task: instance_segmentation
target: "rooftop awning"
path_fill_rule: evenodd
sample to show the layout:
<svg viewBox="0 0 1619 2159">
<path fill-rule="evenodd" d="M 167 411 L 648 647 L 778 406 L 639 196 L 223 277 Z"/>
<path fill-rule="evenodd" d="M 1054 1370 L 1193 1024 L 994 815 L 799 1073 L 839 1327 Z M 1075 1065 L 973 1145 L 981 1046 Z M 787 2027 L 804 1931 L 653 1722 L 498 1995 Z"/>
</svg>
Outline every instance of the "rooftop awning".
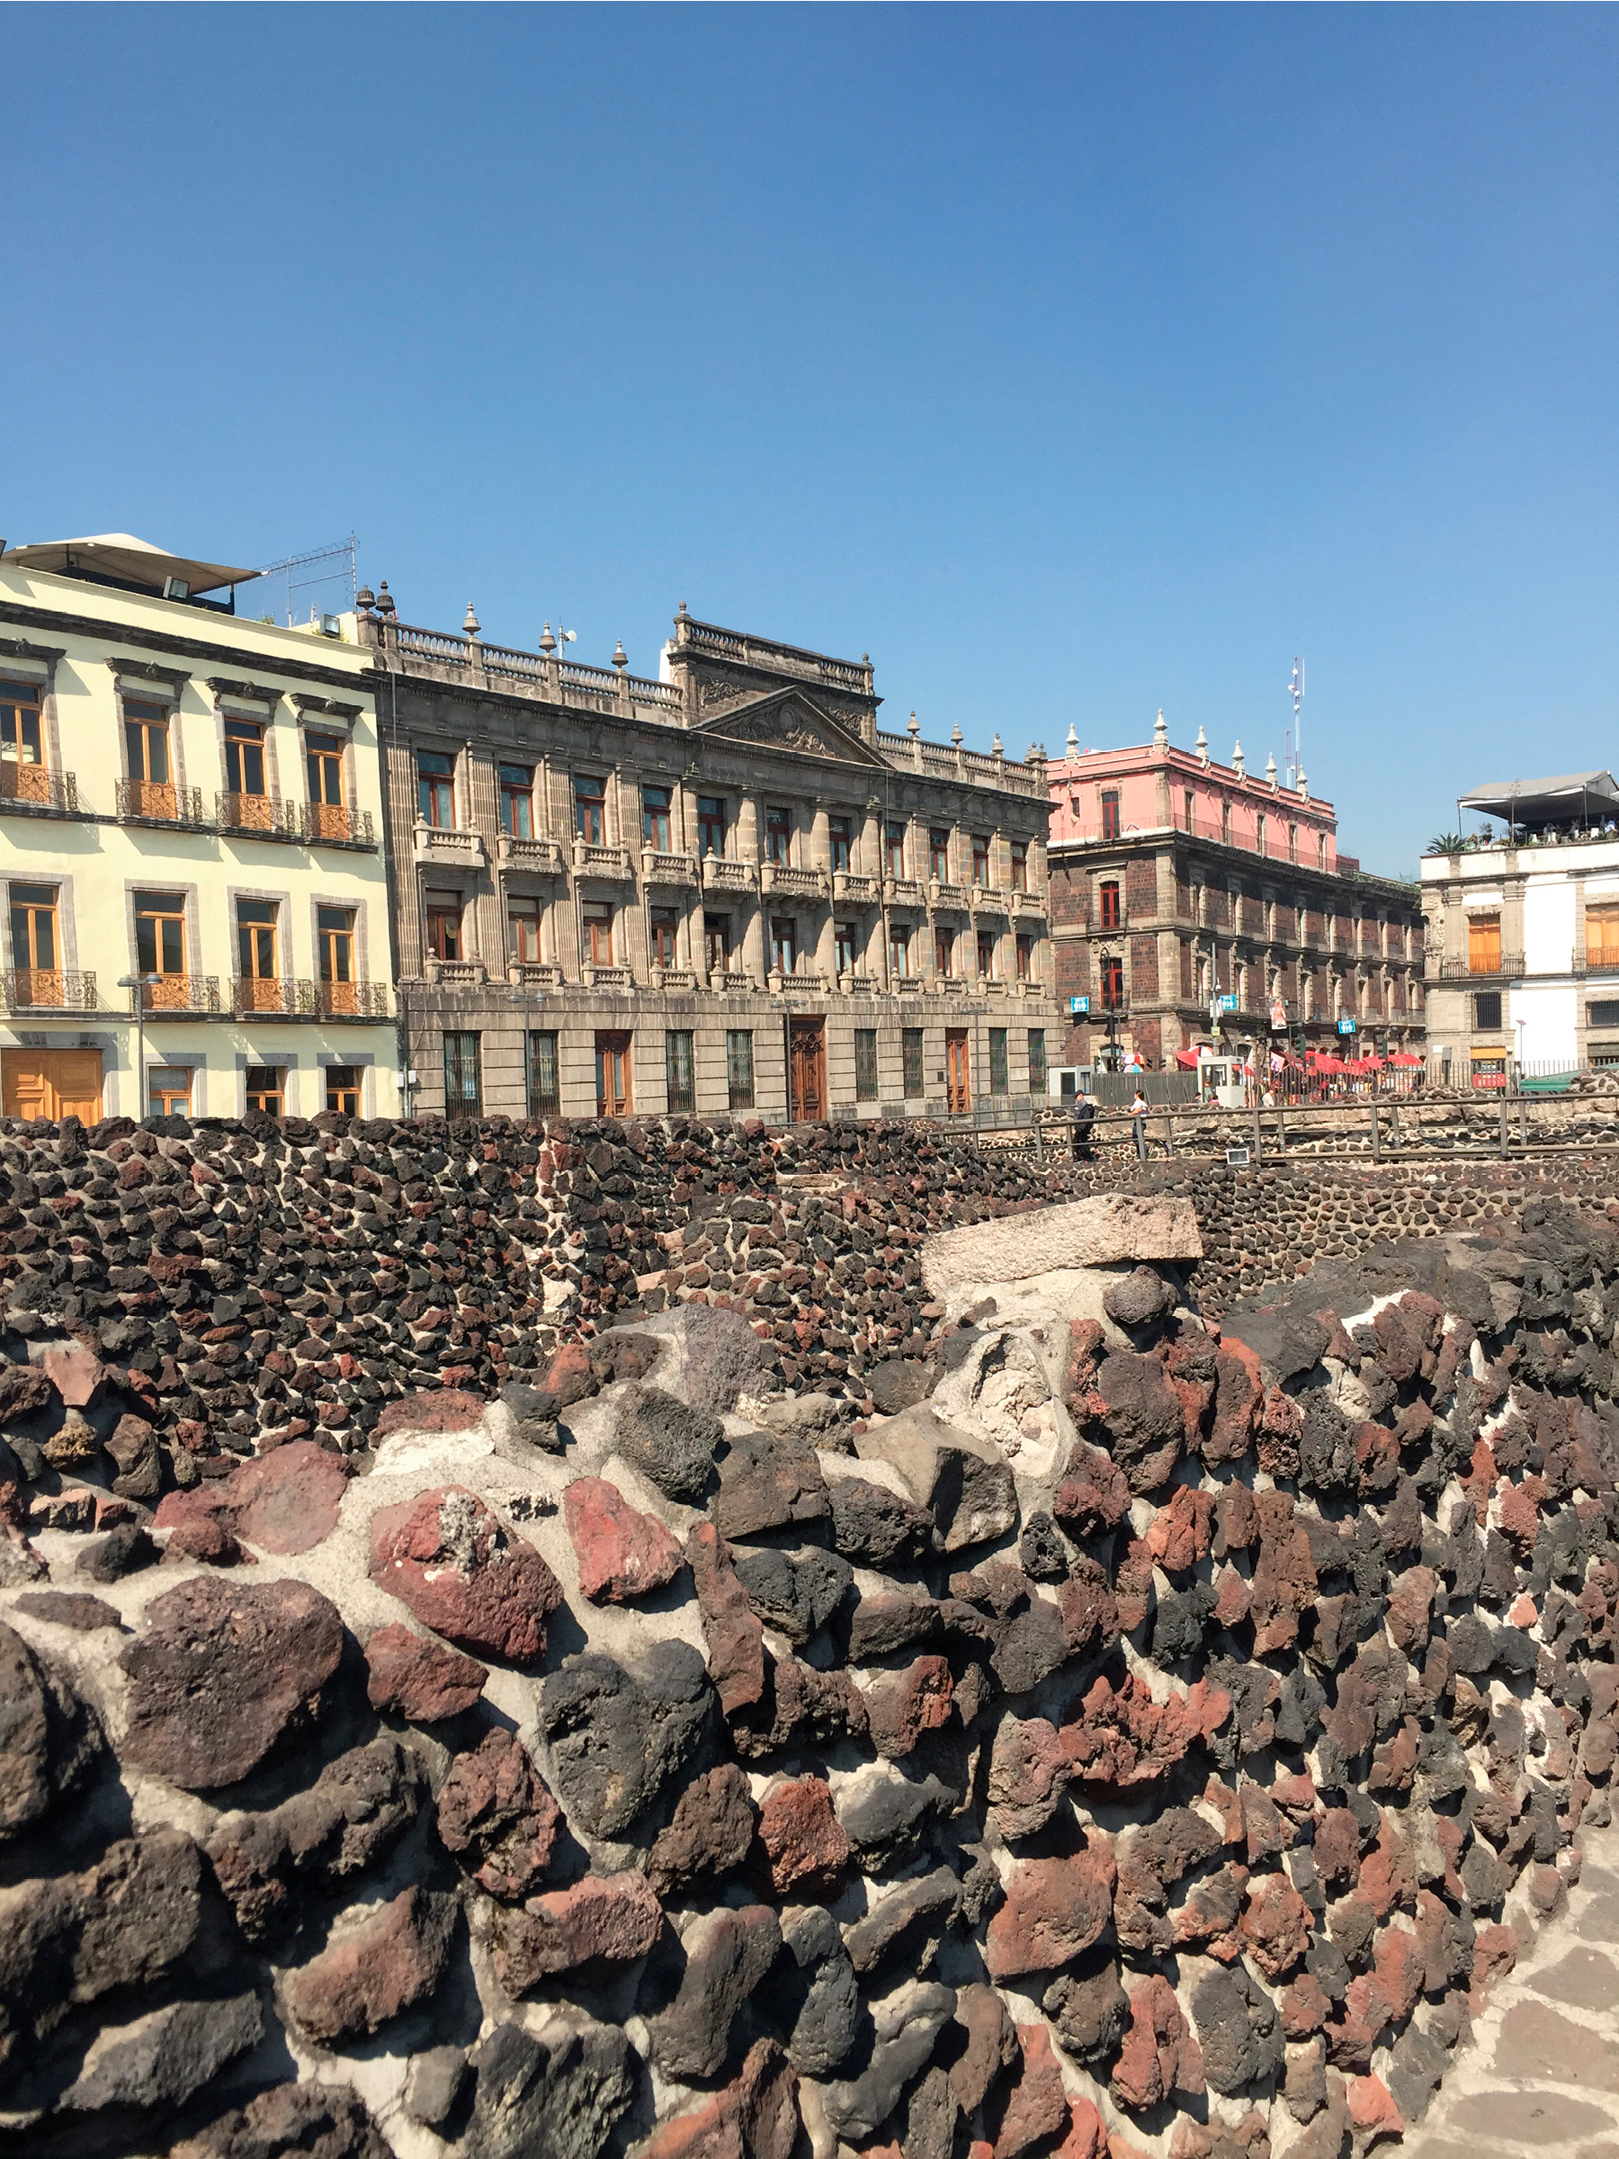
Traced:
<svg viewBox="0 0 1619 2159">
<path fill-rule="evenodd" d="M 1459 808 L 1484 813 L 1510 823 L 1535 823 L 1579 817 L 1619 815 L 1619 784 L 1607 770 L 1482 785 L 1459 797 Z"/>
<path fill-rule="evenodd" d="M 260 574 L 255 570 L 184 558 L 129 534 L 105 534 L 61 541 L 23 545 L 7 549 L 0 561 L 38 570 L 61 573 L 80 569 L 160 593 L 169 579 L 180 580 L 190 596 L 248 582 Z"/>
</svg>

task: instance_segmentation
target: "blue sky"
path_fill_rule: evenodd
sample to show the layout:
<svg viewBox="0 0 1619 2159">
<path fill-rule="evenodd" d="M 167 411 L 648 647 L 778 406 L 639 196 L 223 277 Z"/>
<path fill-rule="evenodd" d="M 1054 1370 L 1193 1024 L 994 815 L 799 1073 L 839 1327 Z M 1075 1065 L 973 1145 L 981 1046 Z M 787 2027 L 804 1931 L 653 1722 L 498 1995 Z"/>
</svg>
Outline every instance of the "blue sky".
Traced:
<svg viewBox="0 0 1619 2159">
<path fill-rule="evenodd" d="M 390 579 L 407 620 L 454 627 L 472 599 L 489 639 L 532 647 L 546 617 L 578 628 L 577 658 L 605 663 L 617 638 L 648 673 L 675 609 L 875 662 L 886 724 L 1025 747 L 1146 741 L 1160 704 L 1176 741 L 1283 756 L 1292 655 L 1306 655 L 1305 766 L 1368 868 L 1405 873 L 1474 781 L 1614 763 L 1619 12 L 1589 7 L 377 7 L 0 9 L 0 72 L 10 84 L 0 366 L 0 531 L 12 542 L 113 528 L 252 564 L 357 530 L 362 576 Z"/>
</svg>

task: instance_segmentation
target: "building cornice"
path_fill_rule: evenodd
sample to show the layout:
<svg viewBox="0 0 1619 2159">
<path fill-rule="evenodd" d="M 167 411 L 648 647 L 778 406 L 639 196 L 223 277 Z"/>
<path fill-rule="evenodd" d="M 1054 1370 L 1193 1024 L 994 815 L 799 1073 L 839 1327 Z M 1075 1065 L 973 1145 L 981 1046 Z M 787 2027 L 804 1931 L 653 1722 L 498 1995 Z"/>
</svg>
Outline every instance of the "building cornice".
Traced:
<svg viewBox="0 0 1619 2159">
<path fill-rule="evenodd" d="M 373 689 L 376 671 L 369 657 L 356 669 L 339 670 L 315 661 L 296 661 L 218 642 L 6 600 L 0 600 L 0 622 L 97 639 L 121 646 L 219 665 L 227 665 L 353 691 Z"/>
</svg>

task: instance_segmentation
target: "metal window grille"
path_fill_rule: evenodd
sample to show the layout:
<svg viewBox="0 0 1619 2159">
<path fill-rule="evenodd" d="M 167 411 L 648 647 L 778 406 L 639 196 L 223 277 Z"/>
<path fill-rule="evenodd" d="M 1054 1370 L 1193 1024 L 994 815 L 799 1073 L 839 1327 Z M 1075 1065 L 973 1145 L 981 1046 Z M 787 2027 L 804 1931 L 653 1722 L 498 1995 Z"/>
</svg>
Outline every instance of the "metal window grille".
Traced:
<svg viewBox="0 0 1619 2159">
<path fill-rule="evenodd" d="M 481 1036 L 476 1032 L 446 1032 L 443 1037 L 445 1114 L 448 1119 L 482 1117 L 481 1066 Z"/>
<path fill-rule="evenodd" d="M 855 1084 L 857 1101 L 873 1101 L 879 1098 L 877 1031 L 873 1029 L 856 1029 L 854 1035 L 855 1057 Z"/>
<path fill-rule="evenodd" d="M 753 1035 L 750 1030 L 728 1030 L 726 1035 L 729 1106 L 732 1110 L 754 1107 L 754 1078 Z"/>
<path fill-rule="evenodd" d="M 665 1035 L 666 1059 L 667 1106 L 669 1112 L 693 1111 L 695 1107 L 693 1032 L 686 1030 L 670 1030 Z"/>
</svg>

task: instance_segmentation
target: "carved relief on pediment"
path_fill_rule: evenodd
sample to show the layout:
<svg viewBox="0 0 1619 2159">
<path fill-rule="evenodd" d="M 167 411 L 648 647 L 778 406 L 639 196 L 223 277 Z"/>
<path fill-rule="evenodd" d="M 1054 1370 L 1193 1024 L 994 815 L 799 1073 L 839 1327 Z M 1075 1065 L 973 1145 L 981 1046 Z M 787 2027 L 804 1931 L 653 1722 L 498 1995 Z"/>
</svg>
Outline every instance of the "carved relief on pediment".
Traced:
<svg viewBox="0 0 1619 2159">
<path fill-rule="evenodd" d="M 798 697 L 785 697 L 740 713 L 715 730 L 729 740 L 750 742 L 840 761 L 872 762 L 872 756 L 851 729 L 847 734 L 836 724 Z"/>
</svg>

